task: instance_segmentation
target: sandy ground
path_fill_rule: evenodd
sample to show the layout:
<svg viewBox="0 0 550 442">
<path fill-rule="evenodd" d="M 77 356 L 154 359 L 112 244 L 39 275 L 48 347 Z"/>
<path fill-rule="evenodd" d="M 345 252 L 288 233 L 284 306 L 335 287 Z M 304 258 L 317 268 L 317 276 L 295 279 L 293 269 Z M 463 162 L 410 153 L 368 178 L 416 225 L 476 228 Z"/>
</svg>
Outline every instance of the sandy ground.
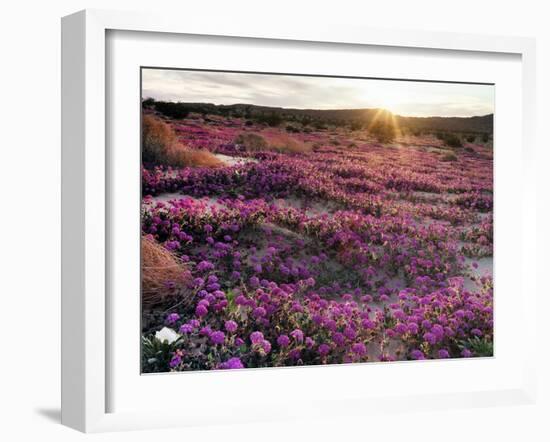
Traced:
<svg viewBox="0 0 550 442">
<path fill-rule="evenodd" d="M 465 277 L 464 285 L 465 289 L 471 291 L 475 291 L 480 288 L 479 284 L 476 279 L 487 276 L 493 277 L 494 267 L 494 261 L 493 257 L 487 257 L 483 258 L 475 259 L 467 258 L 465 262 L 466 266 L 469 270 L 470 276 Z M 477 263 L 477 268 L 473 266 Z"/>
<path fill-rule="evenodd" d="M 257 162 L 257 160 L 251 158 L 237 157 L 230 156 L 222 154 L 216 153 L 214 156 L 224 162 L 226 165 L 231 166 L 243 164 L 250 162 Z"/>
<path fill-rule="evenodd" d="M 466 258 L 465 264 L 466 268 L 466 274 L 464 278 L 464 286 L 467 290 L 476 291 L 480 289 L 479 278 L 487 276 L 493 277 L 493 257 L 486 257 L 477 259 Z M 292 196 L 285 199 L 277 199 L 272 202 L 278 207 L 283 208 L 287 207 L 305 210 L 308 216 L 315 216 L 330 215 L 337 210 L 337 206 L 319 201 L 309 201 L 298 197 Z M 149 207 L 158 202 L 166 202 L 183 198 L 193 198 L 179 193 L 165 193 L 153 197 L 143 204 L 145 207 Z M 284 228 L 270 224 L 264 226 L 273 230 L 283 236 L 294 237 L 299 235 Z M 197 200 L 206 202 L 209 205 L 218 208 L 223 208 L 224 206 L 217 197 L 204 197 Z M 216 156 L 225 161 L 229 159 L 236 162 L 237 165 L 239 161 L 249 161 L 249 159 L 229 156 L 218 154 Z M 421 192 L 423 197 L 427 196 L 425 192 Z M 257 255 L 261 256 L 262 252 L 259 250 Z M 491 214 L 480 214 L 484 217 Z"/>
</svg>

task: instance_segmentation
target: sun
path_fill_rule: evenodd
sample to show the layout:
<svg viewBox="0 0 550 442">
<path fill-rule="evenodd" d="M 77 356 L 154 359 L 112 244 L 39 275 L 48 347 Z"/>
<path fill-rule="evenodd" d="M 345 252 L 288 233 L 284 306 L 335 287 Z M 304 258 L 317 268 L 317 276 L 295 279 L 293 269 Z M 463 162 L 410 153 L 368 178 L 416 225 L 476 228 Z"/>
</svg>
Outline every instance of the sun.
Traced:
<svg viewBox="0 0 550 442">
<path fill-rule="evenodd" d="M 381 123 L 390 126 L 394 129 L 396 136 L 400 136 L 402 133 L 397 120 L 395 114 L 390 111 L 386 109 L 378 109 L 374 116 L 368 124 L 367 131 L 370 131 L 376 124 Z"/>
</svg>

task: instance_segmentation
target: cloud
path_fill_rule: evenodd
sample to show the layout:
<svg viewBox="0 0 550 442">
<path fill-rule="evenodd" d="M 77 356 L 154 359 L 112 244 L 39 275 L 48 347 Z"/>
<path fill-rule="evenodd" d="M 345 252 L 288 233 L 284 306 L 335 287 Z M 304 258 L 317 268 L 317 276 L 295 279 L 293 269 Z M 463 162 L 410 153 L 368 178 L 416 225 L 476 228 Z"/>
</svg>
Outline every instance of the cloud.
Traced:
<svg viewBox="0 0 550 442">
<path fill-rule="evenodd" d="M 292 108 L 323 109 L 386 108 L 397 114 L 409 116 L 461 116 L 484 115 L 494 112 L 494 86 L 482 85 L 385 80 L 281 75 L 154 69 L 144 69 L 142 73 L 142 96 L 154 98 L 158 100 L 223 104 L 243 103 Z"/>
</svg>

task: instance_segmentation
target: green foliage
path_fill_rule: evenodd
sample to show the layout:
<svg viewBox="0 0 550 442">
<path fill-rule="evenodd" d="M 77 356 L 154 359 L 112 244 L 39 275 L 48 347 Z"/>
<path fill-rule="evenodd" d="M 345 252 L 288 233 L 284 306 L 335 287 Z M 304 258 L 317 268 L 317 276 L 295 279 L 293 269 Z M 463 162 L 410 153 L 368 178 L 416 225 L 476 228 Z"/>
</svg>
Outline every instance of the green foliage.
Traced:
<svg viewBox="0 0 550 442">
<path fill-rule="evenodd" d="M 486 338 L 481 338 L 477 336 L 471 338 L 466 341 L 462 341 L 459 345 L 459 348 L 463 349 L 467 349 L 471 351 L 475 356 L 486 357 L 492 357 L 494 353 L 493 352 L 493 341 Z"/>
<path fill-rule="evenodd" d="M 155 104 L 155 100 L 152 98 L 148 98 L 144 100 L 143 99 L 142 106 L 146 108 L 150 108 Z"/>
<path fill-rule="evenodd" d="M 313 121 L 312 125 L 315 129 L 320 130 L 326 130 L 327 128 L 326 124 L 319 120 L 314 120 L 316 121 Z"/>
<path fill-rule="evenodd" d="M 285 128 L 286 131 L 292 133 L 298 133 L 301 131 L 296 127 L 291 125 L 287 125 Z"/>
<path fill-rule="evenodd" d="M 463 147 L 463 145 L 462 141 L 457 135 L 453 134 L 446 134 L 446 135 L 443 141 L 444 141 L 445 145 L 449 146 L 450 147 Z"/>
<path fill-rule="evenodd" d="M 459 137 L 459 136 L 453 133 L 441 132 L 439 132 L 435 134 L 438 139 L 442 141 L 443 141 L 444 145 L 451 147 L 463 147 L 463 145 L 462 141 Z"/>
<path fill-rule="evenodd" d="M 142 337 L 142 372 L 162 372 L 169 371 L 170 367 L 169 364 L 171 359 L 171 355 L 175 348 L 177 341 L 171 344 L 165 341 L 162 342 L 153 336 L 148 337 Z"/>
<path fill-rule="evenodd" d="M 283 121 L 282 117 L 278 114 L 274 112 L 270 112 L 272 113 L 268 113 L 260 114 L 260 115 L 256 117 L 256 119 L 259 123 L 263 123 L 269 125 L 267 126 L 275 127 L 280 125 Z"/>
<path fill-rule="evenodd" d="M 155 102 L 155 109 L 166 117 L 176 119 L 182 119 L 188 116 L 189 112 L 185 104 L 181 103 L 165 102 Z"/>
</svg>

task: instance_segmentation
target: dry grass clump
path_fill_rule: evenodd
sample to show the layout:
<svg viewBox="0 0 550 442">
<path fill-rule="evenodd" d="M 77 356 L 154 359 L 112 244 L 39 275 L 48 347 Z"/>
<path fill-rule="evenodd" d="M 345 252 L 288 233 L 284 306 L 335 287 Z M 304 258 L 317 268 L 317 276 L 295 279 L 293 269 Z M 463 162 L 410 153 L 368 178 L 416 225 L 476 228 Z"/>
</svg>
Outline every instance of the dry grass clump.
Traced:
<svg viewBox="0 0 550 442">
<path fill-rule="evenodd" d="M 446 162 L 454 162 L 458 160 L 458 158 L 454 153 L 450 152 L 442 155 L 441 160 L 441 161 Z"/>
<path fill-rule="evenodd" d="M 179 145 L 178 148 L 173 150 L 169 156 L 169 165 L 177 167 L 207 167 L 214 168 L 224 166 L 223 162 L 210 152 L 206 150 L 201 150 L 187 149 Z"/>
<path fill-rule="evenodd" d="M 161 120 L 150 115 L 144 115 L 142 121 L 142 161 L 147 163 L 162 164 L 166 162 L 168 150 L 177 143 L 177 138 L 175 133 L 171 126 L 165 123 Z"/>
<path fill-rule="evenodd" d="M 222 167 L 224 163 L 207 150 L 197 150 L 187 148 L 179 143 L 174 130 L 170 125 L 155 117 L 150 115 L 144 115 L 142 123 L 142 162 L 148 163 L 178 167 Z"/>
<path fill-rule="evenodd" d="M 287 153 L 292 154 L 309 152 L 313 149 L 311 145 L 298 140 L 284 133 L 272 135 L 266 138 L 259 134 L 251 132 L 246 132 L 238 135 L 234 143 L 241 145 L 248 151 L 273 151 L 281 153 Z"/>
<path fill-rule="evenodd" d="M 312 146 L 306 143 L 284 134 L 281 134 L 273 137 L 269 140 L 269 145 L 270 149 L 281 153 L 300 154 L 306 153 L 312 151 Z"/>
<path fill-rule="evenodd" d="M 152 238 L 146 236 L 142 236 L 141 241 L 141 276 L 142 302 L 144 306 L 149 306 L 161 303 L 168 298 L 185 296 L 189 296 L 186 286 L 191 279 L 191 274 L 183 264 L 179 263 L 175 256 Z"/>
<path fill-rule="evenodd" d="M 260 135 L 256 133 L 248 132 L 243 132 L 238 135 L 235 140 L 235 143 L 240 145 L 244 147 L 248 151 L 258 151 L 267 150 L 268 144 L 266 140 Z"/>
</svg>

